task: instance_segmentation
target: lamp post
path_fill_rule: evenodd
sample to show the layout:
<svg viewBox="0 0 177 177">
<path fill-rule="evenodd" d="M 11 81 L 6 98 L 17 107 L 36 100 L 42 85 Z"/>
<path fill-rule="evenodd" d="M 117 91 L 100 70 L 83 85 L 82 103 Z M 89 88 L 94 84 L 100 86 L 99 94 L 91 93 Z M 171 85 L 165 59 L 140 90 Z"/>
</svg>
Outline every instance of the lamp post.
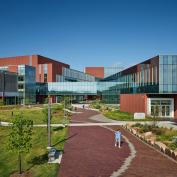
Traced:
<svg viewBox="0 0 177 177">
<path fill-rule="evenodd" d="M 50 96 L 48 96 L 48 147 L 50 150 L 51 144 L 51 128 L 50 124 L 51 118 L 51 109 Z"/>
</svg>

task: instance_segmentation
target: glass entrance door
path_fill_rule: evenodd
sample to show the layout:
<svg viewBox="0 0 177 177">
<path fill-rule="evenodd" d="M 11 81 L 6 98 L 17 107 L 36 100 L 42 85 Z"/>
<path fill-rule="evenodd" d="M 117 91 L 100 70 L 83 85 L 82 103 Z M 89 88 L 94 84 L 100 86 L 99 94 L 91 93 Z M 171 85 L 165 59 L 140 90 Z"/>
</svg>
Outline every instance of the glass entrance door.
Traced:
<svg viewBox="0 0 177 177">
<path fill-rule="evenodd" d="M 161 112 L 163 117 L 169 117 L 170 115 L 170 106 L 168 105 L 166 106 L 161 106 L 162 108 L 162 112 Z"/>
<path fill-rule="evenodd" d="M 162 107 L 161 111 L 162 109 L 161 113 L 164 118 L 166 115 L 166 106 L 160 106 Z"/>
<path fill-rule="evenodd" d="M 166 117 L 169 117 L 170 115 L 170 106 L 166 106 Z"/>
<path fill-rule="evenodd" d="M 172 113 L 171 113 L 173 109 L 172 106 L 172 102 L 171 100 L 163 99 L 165 100 L 161 99 L 154 99 L 152 100 L 151 101 L 151 116 L 164 117 L 171 117 L 172 115 Z"/>
</svg>

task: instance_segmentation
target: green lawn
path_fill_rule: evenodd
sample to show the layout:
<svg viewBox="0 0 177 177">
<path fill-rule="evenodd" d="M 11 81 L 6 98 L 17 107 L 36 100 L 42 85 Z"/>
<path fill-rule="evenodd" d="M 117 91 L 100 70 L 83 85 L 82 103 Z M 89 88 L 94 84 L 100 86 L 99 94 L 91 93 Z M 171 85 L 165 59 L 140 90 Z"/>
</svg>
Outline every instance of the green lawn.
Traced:
<svg viewBox="0 0 177 177">
<path fill-rule="evenodd" d="M 58 172 L 59 166 L 58 164 L 48 164 L 47 161 L 48 157 L 47 156 L 47 132 L 46 128 L 34 128 L 33 133 L 33 146 L 31 150 L 28 154 L 24 154 L 23 158 L 23 162 L 22 166 L 23 170 L 27 170 L 31 171 L 34 177 L 54 177 L 56 176 Z M 9 131 L 9 127 L 0 127 L 0 145 L 1 143 L 0 150 L 1 153 L 0 158 L 0 176 L 3 177 L 9 177 L 10 174 L 14 172 L 18 171 L 18 164 L 17 162 L 18 158 L 17 154 L 8 151 L 6 143 L 7 143 Z M 67 128 L 53 128 L 52 131 L 52 145 L 58 149 L 58 150 L 62 150 L 64 149 L 64 145 L 65 139 L 67 135 Z"/>
<path fill-rule="evenodd" d="M 21 107 L 17 109 L 4 110 L 0 110 L 0 121 L 4 121 L 11 122 L 15 116 L 16 115 L 20 113 L 22 113 L 25 119 L 29 119 L 34 121 L 32 122 L 35 124 L 42 124 L 44 123 L 43 119 L 44 115 L 42 109 L 43 111 L 44 107 L 33 107 L 31 108 Z M 61 123 L 62 118 L 63 116 L 63 112 L 62 108 L 64 108 L 60 105 L 52 105 L 53 113 L 53 115 L 51 123 Z M 12 113 L 13 111 L 13 115 L 12 117 Z"/>
<path fill-rule="evenodd" d="M 134 119 L 134 118 L 133 114 L 125 112 L 122 112 L 118 110 L 114 111 L 109 111 L 103 112 L 104 116 L 106 116 L 106 117 L 114 120 L 123 121 L 155 121 L 153 120 L 160 121 L 164 119 L 159 118 L 153 119 L 155 118 L 150 118 L 150 117 L 143 119 Z"/>
<path fill-rule="evenodd" d="M 122 112 L 121 112 L 118 110 L 114 111 L 109 111 L 104 113 L 105 116 L 111 119 L 118 120 L 129 121 L 133 120 L 133 114 Z"/>
<path fill-rule="evenodd" d="M 48 158 L 47 154 L 47 150 L 46 148 L 48 144 L 47 141 L 47 127 L 42 128 L 38 128 L 34 127 L 33 132 L 33 147 L 28 154 L 24 154 L 23 159 L 23 170 L 27 171 L 28 170 L 32 173 L 34 177 L 55 177 L 58 172 L 59 166 L 58 164 L 48 164 L 47 162 Z M 18 158 L 17 154 L 7 151 L 7 143 L 9 132 L 10 127 L 0 127 L 0 154 L 1 152 L 0 159 L 0 177 L 8 177 L 12 173 L 18 171 L 18 166 L 17 162 Z M 0 121 L 6 121 L 11 122 L 15 116 L 21 112 L 24 118 L 32 120 L 34 124 L 42 124 L 46 123 L 43 120 L 44 114 L 43 112 L 44 106 L 39 107 L 34 107 L 30 108 L 22 107 L 12 109 L 7 107 L 6 110 L 0 110 Z M 59 150 L 63 150 L 64 146 L 65 139 L 67 135 L 67 128 L 52 128 L 52 146 L 56 147 Z M 52 123 L 61 123 L 63 119 L 63 109 L 62 105 L 56 104 L 52 106 Z M 11 115 L 13 111 L 13 116 Z"/>
</svg>

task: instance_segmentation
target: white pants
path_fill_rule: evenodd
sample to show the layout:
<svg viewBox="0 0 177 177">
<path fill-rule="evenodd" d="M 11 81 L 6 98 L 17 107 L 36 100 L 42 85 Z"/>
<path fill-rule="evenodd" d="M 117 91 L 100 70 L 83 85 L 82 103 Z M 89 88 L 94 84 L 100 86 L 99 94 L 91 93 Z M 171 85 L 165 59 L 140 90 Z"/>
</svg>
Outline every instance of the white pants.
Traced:
<svg viewBox="0 0 177 177">
<path fill-rule="evenodd" d="M 120 149 L 121 141 L 120 139 L 119 139 L 115 139 L 115 146 L 119 145 L 118 146 Z"/>
</svg>

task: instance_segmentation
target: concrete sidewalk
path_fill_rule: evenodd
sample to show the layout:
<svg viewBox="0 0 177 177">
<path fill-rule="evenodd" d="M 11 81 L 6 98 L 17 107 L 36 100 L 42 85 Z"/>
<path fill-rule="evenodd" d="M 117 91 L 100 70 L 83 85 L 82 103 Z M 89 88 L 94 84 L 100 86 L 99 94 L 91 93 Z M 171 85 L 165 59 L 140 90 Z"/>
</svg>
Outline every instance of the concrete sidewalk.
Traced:
<svg viewBox="0 0 177 177">
<path fill-rule="evenodd" d="M 134 124 L 137 123 L 145 124 L 149 124 L 150 125 L 155 123 L 152 121 L 119 121 L 110 119 L 101 114 L 96 114 L 98 115 L 91 116 L 89 119 L 99 122 L 111 123 L 115 123 L 115 126 L 117 122 L 117 125 Z M 160 127 L 168 128 L 168 129 L 172 128 L 176 130 L 177 130 L 177 123 L 170 121 L 156 121 L 156 125 Z"/>
</svg>

